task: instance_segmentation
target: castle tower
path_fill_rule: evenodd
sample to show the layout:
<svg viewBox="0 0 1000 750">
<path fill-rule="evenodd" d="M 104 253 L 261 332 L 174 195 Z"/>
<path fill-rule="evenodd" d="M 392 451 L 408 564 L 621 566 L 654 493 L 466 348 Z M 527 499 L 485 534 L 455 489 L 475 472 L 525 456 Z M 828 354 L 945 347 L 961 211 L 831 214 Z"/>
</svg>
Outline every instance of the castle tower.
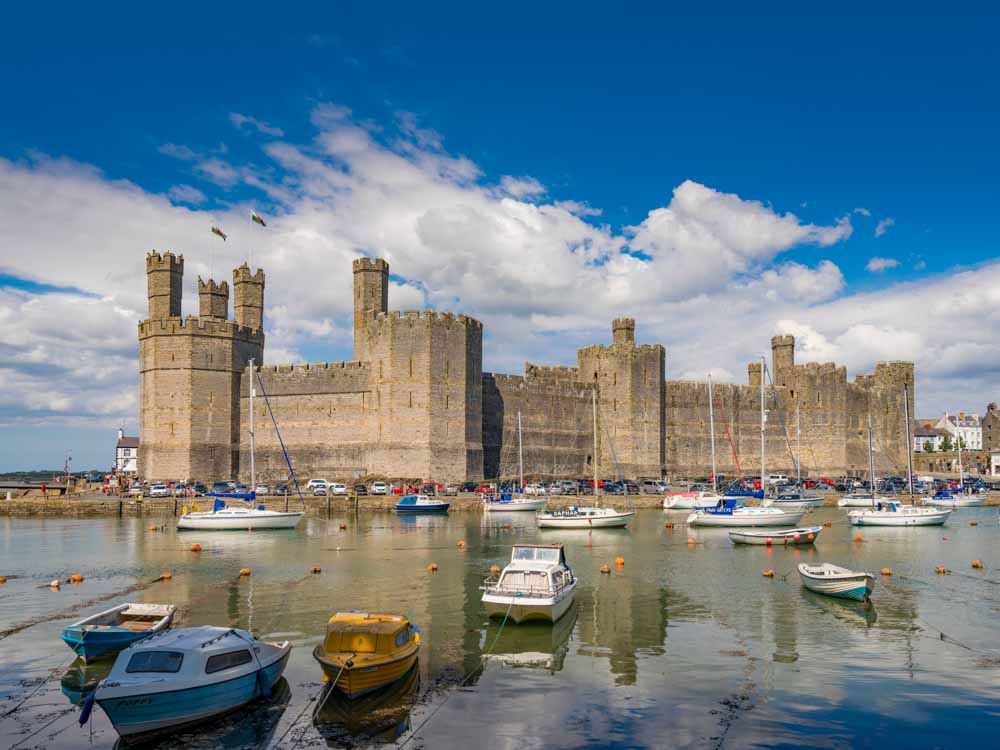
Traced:
<svg viewBox="0 0 1000 750">
<path fill-rule="evenodd" d="M 795 341 L 793 335 L 778 335 L 771 338 L 772 358 L 772 376 L 774 385 L 782 387 L 790 387 L 794 385 L 794 345 Z"/>
<path fill-rule="evenodd" d="M 226 320 L 228 317 L 228 308 L 229 290 L 227 282 L 217 283 L 210 278 L 206 284 L 199 276 L 198 281 L 199 303 L 199 316 Z"/>
<path fill-rule="evenodd" d="M 233 270 L 234 314 L 237 325 L 254 330 L 262 329 L 265 276 L 262 269 L 258 269 L 254 275 L 246 262 L 239 267 Z"/>
<path fill-rule="evenodd" d="M 183 255 L 178 256 L 171 252 L 159 253 L 154 251 L 147 254 L 146 261 L 148 303 L 150 320 L 181 316 L 183 264 Z"/>
<path fill-rule="evenodd" d="M 661 477 L 665 459 L 664 415 L 665 348 L 660 345 L 634 345 L 634 319 L 621 317 L 612 324 L 613 346 L 595 345 L 578 350 L 578 368 L 581 381 L 597 384 L 600 432 L 598 463 L 602 477 L 613 477 L 616 473 L 615 458 L 624 477 Z"/>
<path fill-rule="evenodd" d="M 388 312 L 388 286 L 389 264 L 383 259 L 372 259 L 363 257 L 353 261 L 354 289 L 354 359 L 362 361 L 369 359 L 369 344 L 366 323 L 380 313 Z"/>
</svg>

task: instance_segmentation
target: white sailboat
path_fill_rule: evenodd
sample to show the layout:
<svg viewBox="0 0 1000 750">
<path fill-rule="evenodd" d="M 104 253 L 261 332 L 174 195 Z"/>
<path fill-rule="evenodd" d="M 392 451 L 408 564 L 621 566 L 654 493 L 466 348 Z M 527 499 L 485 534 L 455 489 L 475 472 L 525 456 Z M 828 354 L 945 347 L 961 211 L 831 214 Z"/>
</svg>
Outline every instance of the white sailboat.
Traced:
<svg viewBox="0 0 1000 750">
<path fill-rule="evenodd" d="M 800 408 L 796 408 L 797 425 L 796 454 L 795 459 L 797 483 L 798 490 L 794 492 L 786 492 L 780 493 L 774 498 L 763 503 L 766 506 L 771 507 L 801 509 L 812 509 L 822 506 L 824 500 L 817 495 L 804 493 L 802 489 L 801 464 L 801 431 Z"/>
<path fill-rule="evenodd" d="M 699 509 L 687 517 L 688 526 L 741 527 L 763 527 L 796 526 L 805 514 L 805 510 L 797 510 L 772 507 L 759 507 L 739 506 L 736 499 L 721 498 L 715 507 Z M 761 362 L 760 410 L 761 458 L 761 484 L 763 488 L 766 475 L 765 470 L 765 446 L 766 430 L 765 407 L 765 391 L 764 380 L 766 372 L 766 361 L 762 355 Z"/>
<path fill-rule="evenodd" d="M 873 508 L 850 511 L 848 515 L 849 524 L 857 526 L 920 526 L 943 525 L 953 510 L 929 507 L 905 506 L 891 500 L 879 501 Z M 869 413 L 868 426 L 870 471 L 874 487 L 874 459 L 871 417 Z M 907 391 L 904 384 L 904 399 L 906 418 L 906 450 L 911 450 L 912 443 L 909 437 L 909 420 Z M 912 470 L 911 472 L 911 489 L 912 487 Z"/>
<path fill-rule="evenodd" d="M 543 511 L 536 516 L 539 527 L 548 529 L 617 528 L 625 527 L 635 515 L 635 510 L 620 511 L 613 508 L 600 506 L 598 498 L 600 490 L 598 474 L 598 429 L 596 395 L 596 389 L 592 391 L 594 447 L 593 459 L 594 473 L 594 495 L 598 505 L 591 507 L 583 507 L 571 506 L 565 509 Z"/>
<path fill-rule="evenodd" d="M 216 498 L 213 510 L 208 512 L 189 512 L 182 515 L 178 520 L 176 528 L 180 530 L 257 530 L 294 528 L 303 518 L 305 512 L 284 512 L 268 510 L 263 504 L 255 505 L 256 493 L 254 418 L 254 401 L 255 393 L 254 378 L 258 377 L 254 365 L 254 359 L 249 359 L 250 380 L 249 389 L 249 422 L 251 491 L 247 493 L 222 493 L 205 495 Z M 226 500 L 240 500 L 243 505 L 233 506 L 227 505 Z"/>
<path fill-rule="evenodd" d="M 507 493 L 501 491 L 497 494 L 483 494 L 482 498 L 484 511 L 489 512 L 536 511 L 546 508 L 546 498 L 528 497 L 524 494 L 523 452 L 521 413 L 519 410 L 517 414 L 518 435 L 519 483 L 520 493 L 511 492 Z"/>
</svg>

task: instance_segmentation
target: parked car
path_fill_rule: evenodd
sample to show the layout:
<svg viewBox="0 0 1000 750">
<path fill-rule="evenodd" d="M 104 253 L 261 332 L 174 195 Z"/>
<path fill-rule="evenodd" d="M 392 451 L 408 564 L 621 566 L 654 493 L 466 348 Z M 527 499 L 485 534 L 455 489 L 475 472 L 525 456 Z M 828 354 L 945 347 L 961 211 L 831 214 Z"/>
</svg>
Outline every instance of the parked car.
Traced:
<svg viewBox="0 0 1000 750">
<path fill-rule="evenodd" d="M 254 489 L 254 493 L 259 496 L 266 496 L 270 494 L 270 488 L 265 484 L 258 483 Z"/>
<path fill-rule="evenodd" d="M 437 489 L 435 484 L 431 483 L 424 483 L 420 489 L 420 493 L 429 496 L 435 496 L 437 493 Z"/>
<path fill-rule="evenodd" d="M 362 483 L 356 483 L 353 485 L 353 489 L 356 495 L 368 495 L 368 488 L 366 484 Z"/>
<path fill-rule="evenodd" d="M 127 493 L 129 496 L 142 498 L 149 491 L 141 484 L 134 484 L 129 486 Z"/>
<path fill-rule="evenodd" d="M 477 490 L 478 483 L 474 482 L 465 482 L 460 485 L 460 491 L 469 493 L 478 491 Z"/>
<path fill-rule="evenodd" d="M 218 482 L 214 482 L 212 486 L 212 493 L 227 493 L 231 490 L 229 482 L 225 481 L 220 481 Z"/>
<path fill-rule="evenodd" d="M 327 496 L 327 485 L 323 484 L 314 484 L 312 488 L 312 492 L 313 496 Z M 308 484 L 307 489 L 308 491 Z"/>
<path fill-rule="evenodd" d="M 371 495 L 386 495 L 388 490 L 387 482 L 382 481 L 377 481 L 372 484 L 371 489 Z"/>
<path fill-rule="evenodd" d="M 623 484 L 626 494 L 639 494 L 639 485 L 634 482 L 626 480 Z"/>
<path fill-rule="evenodd" d="M 337 496 L 347 496 L 347 488 L 345 484 L 339 483 L 333 483 L 329 485 L 329 490 L 330 494 Z"/>
<path fill-rule="evenodd" d="M 625 494 L 625 488 L 621 484 L 614 482 L 604 481 L 601 490 L 603 494 L 621 495 Z"/>
<path fill-rule="evenodd" d="M 167 485 L 163 484 L 154 484 L 149 491 L 149 497 L 154 498 L 171 497 L 171 492 Z"/>
<path fill-rule="evenodd" d="M 199 482 L 191 485 L 191 488 L 195 497 L 203 496 L 208 490 L 205 484 Z"/>
<path fill-rule="evenodd" d="M 441 494 L 447 496 L 457 496 L 459 489 L 459 485 L 454 483 L 446 483 L 443 488 Z"/>
<path fill-rule="evenodd" d="M 642 480 L 640 484 L 640 491 L 644 494 L 661 494 L 661 484 L 659 480 Z"/>
<path fill-rule="evenodd" d="M 325 489 L 329 483 L 324 479 L 310 479 L 306 486 L 306 490 L 315 490 L 317 486 L 321 486 Z"/>
<path fill-rule="evenodd" d="M 274 489 L 274 494 L 279 495 L 284 495 L 292 492 L 288 483 L 283 482 L 276 485 Z"/>
<path fill-rule="evenodd" d="M 559 485 L 558 494 L 571 495 L 575 495 L 579 494 L 580 487 L 578 482 L 574 480 L 563 480 L 558 483 Z"/>
<path fill-rule="evenodd" d="M 527 484 L 524 488 L 524 495 L 543 495 L 547 494 L 545 487 L 540 484 L 536 483 Z"/>
<path fill-rule="evenodd" d="M 187 486 L 184 482 L 179 482 L 173 485 L 171 494 L 175 497 L 182 497 L 186 496 L 187 492 Z"/>
</svg>

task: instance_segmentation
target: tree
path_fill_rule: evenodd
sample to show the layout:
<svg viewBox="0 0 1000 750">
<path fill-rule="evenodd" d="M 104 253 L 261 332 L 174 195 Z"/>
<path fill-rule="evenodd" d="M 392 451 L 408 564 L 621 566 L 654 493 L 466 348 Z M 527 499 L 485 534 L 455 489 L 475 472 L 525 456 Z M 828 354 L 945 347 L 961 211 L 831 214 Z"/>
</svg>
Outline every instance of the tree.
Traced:
<svg viewBox="0 0 1000 750">
<path fill-rule="evenodd" d="M 951 439 L 950 435 L 945 435 L 941 442 L 941 450 L 944 452 L 948 452 L 952 451 L 954 447 Z"/>
</svg>

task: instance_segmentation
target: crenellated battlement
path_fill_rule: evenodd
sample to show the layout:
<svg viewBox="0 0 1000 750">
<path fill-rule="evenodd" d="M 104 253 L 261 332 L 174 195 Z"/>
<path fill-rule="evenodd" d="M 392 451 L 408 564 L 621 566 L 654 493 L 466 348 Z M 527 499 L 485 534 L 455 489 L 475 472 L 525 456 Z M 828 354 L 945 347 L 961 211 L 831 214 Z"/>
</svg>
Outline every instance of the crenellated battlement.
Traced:
<svg viewBox="0 0 1000 750">
<path fill-rule="evenodd" d="M 228 296 L 229 290 L 229 286 L 227 281 L 217 282 L 210 278 L 206 283 L 199 275 L 197 281 L 199 293 L 222 293 Z"/>
<path fill-rule="evenodd" d="M 138 324 L 139 340 L 154 336 L 179 335 L 192 335 L 228 337 L 262 345 L 264 335 L 262 331 L 238 325 L 235 321 L 203 317 L 189 316 L 185 317 L 145 320 Z"/>
<path fill-rule="evenodd" d="M 375 258 L 361 257 L 353 261 L 353 272 L 356 273 L 366 271 L 388 272 L 389 266 L 388 262 L 381 258 Z"/>
<path fill-rule="evenodd" d="M 898 361 L 878 362 L 873 373 L 860 374 L 855 377 L 854 384 L 866 388 L 902 389 L 903 383 L 912 386 L 914 382 L 914 366 L 912 362 Z"/>
<path fill-rule="evenodd" d="M 289 375 L 309 375 L 318 376 L 326 374 L 334 374 L 346 370 L 370 370 L 370 363 L 354 360 L 347 360 L 343 361 L 270 365 L 263 365 L 255 366 L 255 370 L 263 374 L 267 373 Z"/>
<path fill-rule="evenodd" d="M 544 366 L 526 362 L 525 365 L 525 377 L 531 379 L 556 381 L 570 383 L 580 383 L 580 372 L 578 367 L 570 366 Z"/>
<path fill-rule="evenodd" d="M 258 268 L 256 272 L 252 273 L 247 262 L 244 262 L 242 265 L 233 270 L 234 282 L 243 282 L 263 284 L 265 279 L 264 273 L 262 269 Z"/>
<path fill-rule="evenodd" d="M 449 312 L 441 312 L 430 309 L 426 310 L 391 310 L 377 314 L 371 322 L 378 328 L 393 327 L 404 322 L 408 325 L 439 325 L 469 328 L 481 331 L 483 327 L 482 323 L 478 320 L 463 314 L 457 314 Z"/>
<path fill-rule="evenodd" d="M 174 272 L 183 273 L 184 259 L 184 255 L 178 255 L 170 251 L 160 252 L 154 250 L 147 253 L 146 258 L 146 264 L 147 272 L 159 270 L 166 270 Z"/>
</svg>

